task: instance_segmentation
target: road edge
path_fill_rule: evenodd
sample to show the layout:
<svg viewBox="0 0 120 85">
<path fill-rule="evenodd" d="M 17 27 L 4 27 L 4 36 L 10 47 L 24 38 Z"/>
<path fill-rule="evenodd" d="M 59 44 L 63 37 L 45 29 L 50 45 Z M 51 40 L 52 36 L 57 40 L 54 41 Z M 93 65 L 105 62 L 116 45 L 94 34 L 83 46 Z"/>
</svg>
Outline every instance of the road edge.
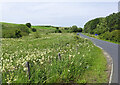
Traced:
<svg viewBox="0 0 120 85">
<path fill-rule="evenodd" d="M 102 50 L 104 55 L 105 55 L 106 59 L 107 59 L 108 68 L 107 69 L 111 71 L 108 73 L 110 74 L 109 77 L 109 83 L 108 81 L 109 84 L 107 85 L 110 85 L 112 82 L 113 70 L 113 60 L 111 56 L 104 50 L 102 49 L 104 48 L 100 48 L 102 47 L 95 45 L 97 44 L 93 44 Z M 110 66 L 110 69 L 108 69 L 109 68 Z"/>
</svg>

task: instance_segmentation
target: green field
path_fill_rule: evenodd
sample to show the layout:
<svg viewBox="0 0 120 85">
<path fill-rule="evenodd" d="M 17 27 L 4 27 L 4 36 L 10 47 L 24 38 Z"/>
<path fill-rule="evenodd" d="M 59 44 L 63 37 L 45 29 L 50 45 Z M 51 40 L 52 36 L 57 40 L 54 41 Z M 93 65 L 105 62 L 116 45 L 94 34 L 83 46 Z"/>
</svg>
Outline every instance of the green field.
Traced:
<svg viewBox="0 0 120 85">
<path fill-rule="evenodd" d="M 32 28 L 43 29 L 57 29 L 55 27 L 51 27 L 39 26 L 32 26 Z"/>
<path fill-rule="evenodd" d="M 45 29 L 41 28 L 43 29 L 37 29 L 37 33 L 35 32 L 30 33 L 29 36 L 24 36 L 21 38 L 2 38 L 2 55 L 1 59 L 3 63 L 2 64 L 2 82 L 5 83 L 108 83 L 108 74 L 106 70 L 107 70 L 107 62 L 105 57 L 103 54 L 102 50 L 95 46 L 92 42 L 87 39 L 82 38 L 72 33 L 47 33 L 52 30 L 54 29 Z M 30 80 L 28 77 L 26 62 L 29 62 L 30 66 Z M 61 59 L 59 59 L 58 54 L 62 55 L 61 56 Z"/>
</svg>

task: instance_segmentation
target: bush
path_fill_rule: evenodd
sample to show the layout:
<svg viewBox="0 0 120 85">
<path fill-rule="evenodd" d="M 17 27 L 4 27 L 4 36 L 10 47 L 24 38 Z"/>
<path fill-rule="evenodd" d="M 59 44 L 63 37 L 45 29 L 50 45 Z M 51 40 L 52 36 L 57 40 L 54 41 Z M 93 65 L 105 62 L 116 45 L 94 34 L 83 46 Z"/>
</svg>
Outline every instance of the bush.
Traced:
<svg viewBox="0 0 120 85">
<path fill-rule="evenodd" d="M 56 30 L 59 30 L 59 27 L 56 27 Z"/>
<path fill-rule="evenodd" d="M 68 30 L 70 28 L 65 27 L 64 30 Z"/>
<path fill-rule="evenodd" d="M 102 34 L 101 38 L 107 40 L 111 39 L 110 38 L 110 32 L 104 32 L 106 33 Z"/>
<path fill-rule="evenodd" d="M 16 30 L 15 33 L 16 38 L 18 38 L 22 37 L 21 32 L 20 30 Z"/>
<path fill-rule="evenodd" d="M 31 28 L 31 23 L 26 23 L 26 26 L 30 28 Z"/>
<path fill-rule="evenodd" d="M 58 31 L 56 28 L 55 33 L 62 33 L 62 31 L 58 29 Z"/>
<path fill-rule="evenodd" d="M 102 39 L 108 40 L 116 42 L 120 42 L 120 30 L 115 30 L 111 32 L 106 32 L 99 37 Z"/>
<path fill-rule="evenodd" d="M 78 31 L 78 27 L 75 25 L 74 24 L 71 28 L 73 32 L 77 32 Z"/>
<path fill-rule="evenodd" d="M 78 28 L 77 31 L 78 32 L 82 32 L 82 28 Z"/>
<path fill-rule="evenodd" d="M 120 42 L 120 30 L 115 30 L 111 32 L 110 34 L 111 36 L 110 35 L 110 40 L 116 42 Z"/>
<path fill-rule="evenodd" d="M 34 32 L 38 31 L 34 28 L 32 28 L 32 31 Z"/>
</svg>

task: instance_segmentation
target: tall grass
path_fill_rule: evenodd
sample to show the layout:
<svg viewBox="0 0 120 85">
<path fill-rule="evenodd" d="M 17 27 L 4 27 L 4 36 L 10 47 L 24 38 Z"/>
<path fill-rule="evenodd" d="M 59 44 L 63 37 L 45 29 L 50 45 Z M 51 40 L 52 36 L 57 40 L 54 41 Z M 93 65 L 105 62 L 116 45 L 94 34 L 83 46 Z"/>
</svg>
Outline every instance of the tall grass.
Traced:
<svg viewBox="0 0 120 85">
<path fill-rule="evenodd" d="M 40 34 L 41 38 L 34 38 L 34 33 L 32 34 L 24 37 L 20 39 L 15 39 L 7 38 L 9 39 L 3 38 L 2 41 L 2 55 L 1 59 L 3 63 L 2 66 L 2 79 L 3 83 L 104 83 L 108 82 L 107 76 L 107 72 L 105 72 L 106 68 L 106 60 L 101 50 L 97 47 L 90 41 L 88 39 L 84 39 L 80 37 L 73 34 L 66 33 L 62 34 L 63 33 L 58 33 Z M 26 62 L 30 62 L 30 72 L 31 76 L 30 80 L 29 80 L 27 72 Z M 61 58 L 61 60 L 59 60 L 58 54 L 60 54 Z"/>
</svg>

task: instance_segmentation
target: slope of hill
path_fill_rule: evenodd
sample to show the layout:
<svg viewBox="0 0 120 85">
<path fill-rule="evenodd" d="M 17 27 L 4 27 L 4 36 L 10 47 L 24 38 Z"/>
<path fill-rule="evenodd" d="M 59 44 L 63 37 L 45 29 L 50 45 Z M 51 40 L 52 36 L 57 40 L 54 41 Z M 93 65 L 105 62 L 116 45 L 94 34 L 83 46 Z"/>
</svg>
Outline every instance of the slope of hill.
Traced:
<svg viewBox="0 0 120 85">
<path fill-rule="evenodd" d="M 22 24 L 16 24 L 8 23 L 0 22 L 1 25 L 2 23 L 2 37 L 5 38 L 16 38 L 29 35 L 30 31 L 30 30 L 26 25 Z"/>
<path fill-rule="evenodd" d="M 110 40 L 116 42 L 120 42 L 119 36 L 120 38 L 120 12 L 117 13 L 114 13 L 104 18 L 97 18 L 87 22 L 84 26 L 84 31 L 85 33 L 96 34 L 100 35 L 100 38 L 103 39 Z"/>
</svg>

